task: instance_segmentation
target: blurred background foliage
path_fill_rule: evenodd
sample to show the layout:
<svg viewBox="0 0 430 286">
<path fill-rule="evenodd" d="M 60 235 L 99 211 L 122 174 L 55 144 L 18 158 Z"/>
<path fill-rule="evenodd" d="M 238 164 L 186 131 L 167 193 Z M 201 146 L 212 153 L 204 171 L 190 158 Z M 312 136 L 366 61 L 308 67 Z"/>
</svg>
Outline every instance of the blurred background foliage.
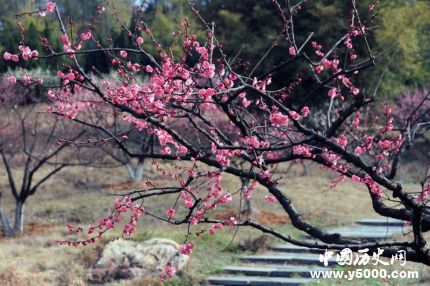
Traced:
<svg viewBox="0 0 430 286">
<path fill-rule="evenodd" d="M 372 48 L 377 57 L 377 64 L 374 68 L 362 71 L 357 84 L 366 92 L 373 92 L 378 85 L 378 95 L 392 99 L 412 88 L 427 86 L 430 73 L 430 1 L 400 0 L 380 0 L 379 15 L 376 22 L 371 24 L 375 29 L 369 39 Z M 180 45 L 173 34 L 180 30 L 185 18 L 191 25 L 190 31 L 203 40 L 206 35 L 205 29 L 197 16 L 193 13 L 185 0 L 152 0 L 143 2 L 131 0 L 111 0 L 117 14 L 113 15 L 109 9 L 95 22 L 97 7 L 104 5 L 105 0 L 56 0 L 57 4 L 61 9 L 70 37 L 76 40 L 80 33 L 90 29 L 103 47 L 133 47 L 134 45 L 123 26 L 134 32 L 136 25 L 142 18 L 148 25 L 158 43 L 165 49 L 171 48 L 172 55 L 180 55 Z M 196 6 L 207 23 L 215 23 L 215 33 L 222 44 L 223 50 L 234 63 L 236 69 L 247 74 L 272 45 L 277 38 L 282 26 L 278 12 L 271 0 L 243 0 L 239 1 L 221 0 L 194 0 Z M 339 0 L 313 0 L 306 3 L 295 19 L 295 29 L 298 43 L 303 43 L 311 32 L 315 32 L 315 40 L 327 49 L 337 41 L 348 29 L 348 16 L 351 10 L 351 1 Z M 46 1 L 38 0 L 0 0 L 0 47 L 0 51 L 18 52 L 17 44 L 21 39 L 14 15 L 26 11 L 34 11 L 44 6 Z M 62 51 L 62 46 L 59 40 L 59 24 L 51 14 L 44 18 L 37 16 L 22 18 L 25 29 L 25 43 L 33 49 L 43 50 L 40 36 L 47 37 L 54 51 Z M 257 76 L 289 57 L 287 43 L 281 37 L 266 59 L 251 76 Z M 308 65 L 303 64 L 286 66 L 274 78 L 274 86 L 279 82 L 286 83 L 293 82 L 298 73 L 303 78 L 304 84 L 311 81 Z M 78 57 L 88 71 L 95 65 L 101 73 L 108 73 L 111 66 L 108 57 L 102 53 L 91 53 Z M 64 59 L 58 58 L 52 61 L 33 61 L 26 64 L 27 69 L 39 68 L 55 70 L 61 69 Z M 146 43 L 144 48 L 151 52 L 157 52 L 147 35 L 141 31 Z M 0 61 L 0 72 L 16 67 L 13 63 Z M 367 9 L 368 1 L 358 1 L 359 9 L 363 14 Z M 146 65 L 148 60 L 134 57 L 129 58 Z M 88 41 L 85 48 L 96 48 L 95 43 Z M 139 19 L 137 9 L 140 5 L 144 8 Z M 363 56 L 366 50 L 356 51 Z M 92 28 L 88 23 L 94 24 L 96 28 Z"/>
</svg>

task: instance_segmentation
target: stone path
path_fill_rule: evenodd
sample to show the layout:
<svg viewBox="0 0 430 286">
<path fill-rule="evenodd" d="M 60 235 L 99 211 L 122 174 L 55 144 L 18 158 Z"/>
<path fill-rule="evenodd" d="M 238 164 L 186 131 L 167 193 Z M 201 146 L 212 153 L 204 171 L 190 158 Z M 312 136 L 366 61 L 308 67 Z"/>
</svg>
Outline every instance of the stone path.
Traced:
<svg viewBox="0 0 430 286">
<path fill-rule="evenodd" d="M 335 258 L 329 259 L 329 266 L 324 267 L 319 258 L 319 254 L 324 252 L 324 250 L 314 249 L 310 249 L 289 244 L 272 246 L 270 251 L 264 254 L 258 255 L 248 255 L 240 257 L 240 265 L 230 266 L 224 267 L 222 275 L 207 278 L 208 285 L 240 286 L 244 285 L 267 286 L 284 285 L 282 286 L 302 285 L 311 282 L 316 282 L 316 280 L 310 278 L 310 270 L 317 270 L 326 271 L 332 269 L 331 266 L 337 265 Z M 337 232 L 346 237 L 366 239 L 370 241 L 382 241 L 389 238 L 394 235 L 405 233 L 409 229 L 404 226 L 404 222 L 397 220 L 383 218 L 379 219 L 364 219 L 356 221 L 353 226 L 333 229 L 331 232 Z"/>
</svg>

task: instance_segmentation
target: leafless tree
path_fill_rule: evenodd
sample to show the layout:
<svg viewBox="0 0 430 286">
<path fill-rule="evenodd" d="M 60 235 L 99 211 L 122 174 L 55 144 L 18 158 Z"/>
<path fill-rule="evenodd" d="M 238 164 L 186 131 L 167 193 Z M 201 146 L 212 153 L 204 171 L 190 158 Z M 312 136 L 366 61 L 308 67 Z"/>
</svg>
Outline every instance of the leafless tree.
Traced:
<svg viewBox="0 0 430 286">
<path fill-rule="evenodd" d="M 15 211 L 14 222 L 12 227 L 4 211 L 0 208 L 0 219 L 4 235 L 9 236 L 17 236 L 23 232 L 24 224 L 24 206 L 28 198 L 33 195 L 51 178 L 67 167 L 71 166 L 88 164 L 93 159 L 86 158 L 82 148 L 70 148 L 73 144 L 84 132 L 79 126 L 61 118 L 55 118 L 43 110 L 46 106 L 33 105 L 29 106 L 19 106 L 19 94 L 15 96 L 14 100 L 5 97 L 3 92 L 1 99 L 1 107 L 2 125 L 0 129 L 0 145 L 1 167 L 7 176 L 9 189 L 15 201 Z M 69 139 L 66 143 L 57 139 L 62 136 Z M 37 111 L 38 107 L 42 110 Z"/>
</svg>

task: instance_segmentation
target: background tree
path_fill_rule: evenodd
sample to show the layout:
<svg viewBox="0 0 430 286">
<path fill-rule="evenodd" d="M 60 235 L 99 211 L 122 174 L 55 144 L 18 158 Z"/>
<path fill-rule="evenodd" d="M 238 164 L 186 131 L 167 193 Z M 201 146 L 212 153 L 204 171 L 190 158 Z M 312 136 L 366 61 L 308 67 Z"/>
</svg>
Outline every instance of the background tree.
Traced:
<svg viewBox="0 0 430 286">
<path fill-rule="evenodd" d="M 377 29 L 376 34 L 376 38 L 380 47 L 381 57 L 381 65 L 377 72 L 382 73 L 384 70 L 384 79 L 381 84 L 380 91 L 391 99 L 415 86 L 422 87 L 428 83 L 430 67 L 430 49 L 428 43 L 430 36 L 430 20 L 428 16 L 430 12 L 430 6 L 428 1 L 398 1 L 398 3 L 385 1 L 384 3 L 385 7 L 381 15 L 380 21 L 381 29 Z M 374 78 L 378 80 L 381 77 L 375 74 Z"/>
<path fill-rule="evenodd" d="M 154 136 L 160 147 L 148 153 L 134 153 L 128 150 L 121 134 L 112 134 L 109 139 L 130 156 L 156 159 L 157 171 L 166 178 L 163 186 L 147 180 L 145 188 L 134 190 L 115 201 L 112 212 L 87 231 L 89 235 L 78 241 L 64 241 L 59 243 L 78 245 L 85 245 L 101 238 L 103 233 L 114 227 L 125 213 L 130 213 L 130 218 L 123 227 L 123 236 L 129 235 L 136 231 L 137 220 L 144 213 L 173 225 L 186 224 L 185 242 L 180 249 L 180 253 L 190 254 L 194 245 L 188 241 L 205 232 L 214 234 L 226 227 L 249 226 L 293 244 L 312 248 L 341 250 L 347 247 L 355 251 L 365 248 L 389 257 L 401 250 L 405 250 L 408 260 L 430 265 L 430 254 L 424 233 L 430 231 L 430 212 L 426 204 L 430 194 L 429 167 L 424 170 L 419 194 L 412 192 L 398 180 L 398 171 L 402 165 L 399 159 L 406 150 L 415 146 L 405 141 L 422 122 L 410 119 L 408 123 L 396 121 L 391 108 L 382 100 L 377 92 L 369 92 L 360 86 L 361 76 L 378 63 L 379 57 L 373 48 L 371 35 L 379 10 L 376 0 L 365 11 L 353 0 L 339 8 L 345 20 L 335 31 L 339 33 L 334 40 L 298 29 L 303 9 L 300 3 L 272 1 L 272 15 L 278 15 L 279 25 L 273 26 L 273 35 L 280 35 L 285 44 L 283 52 L 284 58 L 278 65 L 264 64 L 271 52 L 271 46 L 257 58 L 246 59 L 251 65 L 234 65 L 213 28 L 189 0 L 190 8 L 201 21 L 206 33 L 205 41 L 200 41 L 184 27 L 176 34 L 181 35 L 182 53 L 179 57 L 153 42 L 158 52 L 157 57 L 151 55 L 142 43 L 138 33 L 130 31 L 129 36 L 134 44 L 133 48 L 116 47 L 109 49 L 110 62 L 122 84 L 118 86 L 103 85 L 83 69 L 78 57 L 80 53 L 105 53 L 106 49 L 88 50 L 86 44 L 95 40 L 82 34 L 80 49 L 70 51 L 72 38 L 63 37 L 65 53 L 38 55 L 37 60 L 49 60 L 56 57 L 64 57 L 68 66 L 56 73 L 61 82 L 60 86 L 53 86 L 49 95 L 58 99 L 50 111 L 79 122 L 87 110 L 96 110 L 101 103 L 121 111 L 121 118 Z M 285 191 L 288 185 L 272 170 L 277 166 L 302 160 L 311 161 L 338 175 L 331 187 L 348 178 L 365 187 L 376 213 L 388 217 L 403 220 L 412 226 L 411 238 L 376 243 L 344 237 L 338 233 L 330 233 L 300 214 Z M 294 238 L 277 230 L 249 219 L 241 220 L 240 215 L 224 220 L 215 219 L 212 214 L 218 206 L 230 204 L 244 195 L 251 197 L 254 191 L 265 192 L 267 203 L 279 208 L 288 215 L 294 227 L 318 241 L 316 243 Z M 176 200 L 168 210 L 160 212 L 150 204 L 150 197 L 174 196 Z M 90 91 L 99 101 L 76 99 L 72 91 L 79 87 Z M 245 182 L 238 190 L 222 184 L 225 175 L 232 175 Z M 362 118 L 370 105 L 379 99 L 377 106 L 381 111 L 367 121 Z M 274 76 L 285 68 L 302 80 L 291 81 Z M 60 24 L 61 33 L 67 33 L 60 9 L 49 8 Z M 129 54 L 139 55 L 151 63 L 145 66 L 128 60 Z M 420 117 L 430 111 L 423 107 L 424 101 L 418 101 Z M 172 276 L 174 272 L 170 265 L 166 265 L 164 276 Z M 266 66 L 258 77 L 253 77 L 251 72 Z M 11 60 L 19 55 L 3 54 L 4 60 Z M 105 7 L 115 14 L 115 7 L 108 3 Z M 21 58 L 28 57 L 28 49 L 22 49 Z M 29 78 L 28 82 L 36 84 L 38 80 Z M 150 31 L 146 31 L 150 37 L 155 35 Z M 103 130 L 104 126 L 93 126 Z"/>
<path fill-rule="evenodd" d="M 85 136 L 90 141 L 95 138 L 103 138 L 97 145 L 93 147 L 95 153 L 99 153 L 99 157 L 106 155 L 115 162 L 126 167 L 130 181 L 136 183 L 141 182 L 143 175 L 146 160 L 143 155 L 138 158 L 134 158 L 133 154 L 139 153 L 144 154 L 150 153 L 159 146 L 154 140 L 154 136 L 143 130 L 139 130 L 131 123 L 123 121 L 120 116 L 120 112 L 113 110 L 109 112 L 106 110 L 99 112 L 88 112 L 84 118 L 79 118 L 78 123 L 91 128 L 86 132 Z M 126 149 L 118 148 L 117 144 L 105 138 L 111 138 L 119 136 L 123 143 L 127 147 Z M 112 114 L 112 116 L 103 116 L 103 114 Z M 97 127 L 103 126 L 102 129 Z"/>
<path fill-rule="evenodd" d="M 429 5 L 428 1 L 401 0 L 397 1 L 380 0 L 379 16 L 374 24 L 379 29 L 367 38 L 381 62 L 370 72 L 371 76 L 357 76 L 361 87 L 369 92 L 378 89 L 379 94 L 393 99 L 414 85 L 422 87 L 425 83 L 430 55 L 426 46 L 428 35 L 428 19 Z M 94 36 L 105 47 L 114 46 L 129 47 L 133 44 L 126 29 L 135 32 L 137 15 L 143 18 L 161 45 L 179 55 L 180 49 L 176 40 L 171 37 L 172 33 L 179 30 L 186 16 L 192 33 L 196 34 L 201 41 L 204 37 L 200 23 L 190 9 L 186 9 L 185 0 L 162 0 L 137 2 L 129 0 L 108 1 L 116 7 L 116 16 L 112 17 L 91 12 L 104 5 L 104 1 L 58 1 L 68 33 L 78 34 L 85 30 L 94 30 Z M 253 73 L 257 76 L 285 59 L 284 50 L 286 44 L 282 36 L 277 40 L 279 33 L 274 33 L 275 29 L 280 27 L 280 13 L 272 14 L 270 1 L 256 1 L 200 0 L 194 2 L 208 23 L 215 22 L 218 37 L 221 41 L 235 68 L 245 69 L 249 73 L 259 57 L 270 49 L 270 53 Z M 344 17 L 351 10 L 351 3 L 347 1 L 333 1 L 319 0 L 312 3 L 302 2 L 300 16 L 303 21 L 298 21 L 296 29 L 304 32 L 297 39 L 302 42 L 313 32 L 316 40 L 325 46 L 333 44 L 340 32 L 347 32 Z M 0 49 L 17 52 L 16 42 L 21 39 L 16 27 L 14 14 L 24 10 L 29 11 L 37 10 L 44 5 L 45 1 L 4 1 L 2 7 L 11 12 L 0 15 Z M 52 45 L 54 51 L 60 51 L 62 45 L 59 40 L 58 24 L 53 18 L 49 19 L 36 16 L 22 19 L 24 26 L 34 25 L 32 29 L 44 35 Z M 105 53 L 79 55 L 83 68 L 88 72 L 96 65 L 99 72 L 108 73 L 111 68 Z M 296 65 L 295 72 L 285 68 L 277 71 L 273 78 L 275 85 L 278 78 L 294 81 L 299 74 L 302 81 L 312 81 L 306 65 Z M 147 36 L 144 27 L 140 31 L 147 44 L 145 48 L 158 58 L 157 50 Z M 64 63 L 60 57 L 48 62 L 39 63 L 39 67 L 46 65 L 55 70 Z M 368 3 L 359 1 L 356 8 L 361 12 L 367 9 Z M 17 67 L 14 63 L 0 63 L 0 70 L 6 71 L 7 67 Z M 40 42 L 36 36 L 29 45 L 39 50 Z M 149 63 L 145 58 L 140 58 L 141 63 L 145 65 Z M 35 68 L 35 63 L 27 63 L 27 68 Z M 116 25 L 117 18 L 121 19 L 122 25 Z M 318 101 L 322 98 L 317 94 L 313 100 Z M 89 47 L 97 47 L 95 43 L 88 43 Z M 325 35 L 322 39 L 317 35 Z M 363 53 L 364 49 L 356 51 Z"/>
<path fill-rule="evenodd" d="M 37 112 L 34 106 L 18 106 L 26 101 L 25 89 L 21 89 L 19 94 L 16 94 L 17 90 L 9 83 L 3 80 L 1 84 L 1 94 L 0 98 L 2 118 L 2 127 L 0 131 L 0 153 L 3 171 L 7 174 L 9 189 L 15 201 L 15 211 L 14 222 L 12 228 L 5 213 L 0 209 L 3 232 L 6 236 L 19 236 L 24 230 L 24 207 L 28 198 L 36 193 L 39 189 L 43 188 L 43 184 L 66 167 L 87 164 L 92 161 L 82 154 L 83 149 L 69 149 L 71 143 L 82 135 L 78 127 L 74 133 L 71 123 L 60 119 L 53 119 L 51 114 Z M 70 139 L 70 142 L 59 142 L 56 136 L 63 136 Z M 19 173 L 15 169 L 20 169 Z"/>
</svg>

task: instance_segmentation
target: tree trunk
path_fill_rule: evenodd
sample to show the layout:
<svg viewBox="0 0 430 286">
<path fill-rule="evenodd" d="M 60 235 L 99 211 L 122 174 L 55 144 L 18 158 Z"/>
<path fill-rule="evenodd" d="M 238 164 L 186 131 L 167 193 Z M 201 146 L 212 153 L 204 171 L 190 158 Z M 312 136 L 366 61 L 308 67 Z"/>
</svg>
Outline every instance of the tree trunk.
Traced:
<svg viewBox="0 0 430 286">
<path fill-rule="evenodd" d="M 126 165 L 129 176 L 131 180 L 131 181 L 135 182 L 135 171 L 133 165 L 130 163 L 129 163 Z"/>
<path fill-rule="evenodd" d="M 135 169 L 135 182 L 140 182 L 142 180 L 144 167 L 144 160 L 139 159 L 138 163 Z"/>
<path fill-rule="evenodd" d="M 18 200 L 17 202 L 16 200 L 15 220 L 14 229 L 14 235 L 17 236 L 23 233 L 24 227 L 24 203 Z"/>
<path fill-rule="evenodd" d="M 12 237 L 13 236 L 13 232 L 11 228 L 10 227 L 9 221 L 6 215 L 3 211 L 1 207 L 0 208 L 0 227 L 2 230 L 4 235 L 8 237 Z M 2 193 L 1 191 L 0 194 L 0 200 L 1 202 Z"/>
<path fill-rule="evenodd" d="M 8 237 L 12 237 L 14 233 L 10 227 L 9 221 L 7 217 L 3 211 L 1 207 L 0 209 L 0 221 L 1 225 L 0 225 L 3 231 L 3 234 Z"/>
<path fill-rule="evenodd" d="M 244 200 L 246 205 L 244 210 L 243 213 L 248 217 L 255 213 L 255 209 L 254 204 L 252 198 L 248 199 L 246 199 Z M 243 187 L 244 186 L 247 185 L 248 181 L 248 179 L 244 178 L 241 177 L 240 179 Z"/>
<path fill-rule="evenodd" d="M 132 163 L 128 163 L 126 166 L 128 171 L 129 176 L 134 183 L 140 182 L 142 179 L 144 167 L 144 160 L 140 158 L 135 168 Z"/>
<path fill-rule="evenodd" d="M 247 216 L 250 216 L 255 213 L 255 209 L 254 204 L 252 199 L 246 200 L 248 199 L 245 199 L 246 207 L 245 212 Z"/>
</svg>

